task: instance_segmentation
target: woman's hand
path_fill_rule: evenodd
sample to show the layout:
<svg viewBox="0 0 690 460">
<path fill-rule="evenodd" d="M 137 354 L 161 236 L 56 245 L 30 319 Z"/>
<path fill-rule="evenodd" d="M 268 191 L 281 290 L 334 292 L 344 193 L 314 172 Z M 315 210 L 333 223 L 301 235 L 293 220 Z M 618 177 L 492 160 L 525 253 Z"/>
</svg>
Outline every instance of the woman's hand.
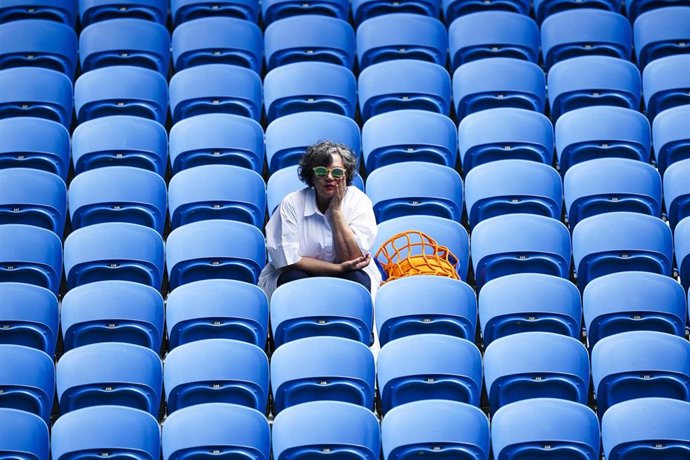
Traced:
<svg viewBox="0 0 690 460">
<path fill-rule="evenodd" d="M 336 186 L 328 207 L 327 212 L 331 213 L 335 211 L 339 211 L 343 200 L 347 190 L 346 179 L 343 177 L 335 180 Z"/>
<path fill-rule="evenodd" d="M 371 261 L 371 255 L 368 253 L 364 255 L 351 260 L 345 261 L 339 264 L 341 269 L 343 273 L 360 270 L 368 266 Z"/>
</svg>

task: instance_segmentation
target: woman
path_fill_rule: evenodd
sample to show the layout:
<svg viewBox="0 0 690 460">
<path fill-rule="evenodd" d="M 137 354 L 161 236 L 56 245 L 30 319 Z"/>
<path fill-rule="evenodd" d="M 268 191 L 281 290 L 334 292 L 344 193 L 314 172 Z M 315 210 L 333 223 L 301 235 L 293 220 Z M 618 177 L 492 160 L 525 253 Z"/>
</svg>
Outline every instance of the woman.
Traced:
<svg viewBox="0 0 690 460">
<path fill-rule="evenodd" d="M 266 227 L 267 247 L 270 261 L 263 270 L 259 279 L 259 285 L 270 296 L 276 287 L 294 280 L 316 276 L 327 276 L 343 278 L 362 284 L 370 291 L 380 283 L 380 274 L 368 251 L 375 241 L 377 229 L 371 201 L 365 194 L 355 187 L 350 185 L 355 174 L 356 157 L 348 147 L 328 141 L 323 141 L 308 148 L 300 161 L 298 171 L 300 179 L 307 187 L 287 195 L 273 214 Z"/>
</svg>

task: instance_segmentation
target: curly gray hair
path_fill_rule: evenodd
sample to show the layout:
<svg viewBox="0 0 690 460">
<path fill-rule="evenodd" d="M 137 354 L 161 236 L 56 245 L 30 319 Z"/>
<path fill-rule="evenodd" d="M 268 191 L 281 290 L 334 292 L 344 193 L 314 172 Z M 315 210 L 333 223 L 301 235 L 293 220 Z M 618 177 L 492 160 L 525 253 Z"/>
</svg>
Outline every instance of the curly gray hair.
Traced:
<svg viewBox="0 0 690 460">
<path fill-rule="evenodd" d="M 300 180 L 310 187 L 314 185 L 313 167 L 324 166 L 329 167 L 332 163 L 332 155 L 336 154 L 341 156 L 346 172 L 345 176 L 347 185 L 351 185 L 355 172 L 357 164 L 357 159 L 355 154 L 349 146 L 329 141 L 321 141 L 313 145 L 309 146 L 299 162 L 298 173 Z"/>
</svg>

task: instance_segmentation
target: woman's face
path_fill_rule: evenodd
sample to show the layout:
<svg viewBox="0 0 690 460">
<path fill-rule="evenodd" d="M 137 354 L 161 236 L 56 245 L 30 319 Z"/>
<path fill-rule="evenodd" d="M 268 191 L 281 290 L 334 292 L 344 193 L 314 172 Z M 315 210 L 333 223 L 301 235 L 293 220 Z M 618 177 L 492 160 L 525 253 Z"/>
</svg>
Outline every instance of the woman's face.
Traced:
<svg viewBox="0 0 690 460">
<path fill-rule="evenodd" d="M 318 178 L 312 174 L 314 186 L 317 196 L 322 199 L 330 200 L 335 192 L 338 181 L 345 181 L 347 176 L 344 176 L 339 179 L 334 179 L 330 172 L 323 178 Z M 338 154 L 331 155 L 332 160 L 330 165 L 326 166 L 330 169 L 337 167 L 345 169 L 342 157 Z"/>
</svg>

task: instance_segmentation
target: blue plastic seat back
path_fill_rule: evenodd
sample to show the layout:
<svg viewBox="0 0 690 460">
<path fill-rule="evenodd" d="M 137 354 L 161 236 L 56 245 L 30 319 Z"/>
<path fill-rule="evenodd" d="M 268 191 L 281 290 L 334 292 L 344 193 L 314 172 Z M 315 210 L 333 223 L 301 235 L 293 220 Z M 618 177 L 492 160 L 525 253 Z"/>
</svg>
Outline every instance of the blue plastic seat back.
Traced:
<svg viewBox="0 0 690 460">
<path fill-rule="evenodd" d="M 571 166 L 584 161 L 600 158 L 625 158 L 648 163 L 650 158 L 651 140 L 650 124 L 646 117 L 635 109 L 624 108 L 611 106 L 590 106 L 573 110 L 562 115 L 555 123 L 555 133 L 556 151 L 561 174 L 565 174 Z"/>
<path fill-rule="evenodd" d="M 499 408 L 513 402 L 539 397 L 547 397 L 561 399 L 587 404 L 589 391 L 590 371 L 589 357 L 586 348 L 576 339 L 564 335 L 546 332 L 525 332 L 518 334 L 513 334 L 496 339 L 486 348 L 484 356 L 484 376 L 491 412 L 495 413 Z"/>
<path fill-rule="evenodd" d="M 109 222 L 87 226 L 74 231 L 65 239 L 65 271 L 68 288 L 97 281 L 118 280 L 138 282 L 160 290 L 164 267 L 164 246 L 162 236 L 153 229 L 135 224 L 119 222 Z"/>
<path fill-rule="evenodd" d="M 451 458 L 461 460 L 488 460 L 490 445 L 489 423 L 485 414 L 475 406 L 459 402 L 434 399 L 413 402 L 394 408 L 387 414 L 382 423 L 382 446 L 385 459 L 411 460 L 422 455 L 443 458 Z"/>
<path fill-rule="evenodd" d="M 224 219 L 240 221 L 262 228 L 265 220 L 266 198 L 266 186 L 261 176 L 252 170 L 236 166 L 222 165 L 204 165 L 187 169 L 176 174 L 169 182 L 169 210 L 172 229 L 189 223 L 212 219 Z"/>
<path fill-rule="evenodd" d="M 646 12 L 659 8 L 663 8 L 671 6 L 690 5 L 689 1 L 685 0 L 624 0 L 624 10 L 627 17 L 629 17 L 631 22 L 634 22 L 638 16 Z"/>
<path fill-rule="evenodd" d="M 686 217 L 690 216 L 690 182 L 688 178 L 690 174 L 690 161 L 686 160 L 681 160 L 671 165 L 666 171 L 663 176 L 663 187 L 666 212 L 670 226 L 674 229 L 678 222 Z"/>
<path fill-rule="evenodd" d="M 571 58 L 554 64 L 549 71 L 547 81 L 549 92 L 548 96 L 552 119 L 556 119 L 565 113 L 578 108 L 594 106 L 613 106 L 638 110 L 640 106 L 641 81 L 639 71 L 635 65 L 626 60 L 608 56 L 589 55 Z"/>
<path fill-rule="evenodd" d="M 166 0 L 79 0 L 79 13 L 82 26 L 85 27 L 93 23 L 112 19 L 125 18 L 141 19 L 156 22 L 166 26 L 167 21 L 168 3 Z"/>
<path fill-rule="evenodd" d="M 622 0 L 589 0 L 585 1 L 571 0 L 535 0 L 534 5 L 534 12 L 536 20 L 540 23 L 546 18 L 551 15 L 559 12 L 573 9 L 592 8 L 617 12 L 621 10 Z"/>
<path fill-rule="evenodd" d="M 684 288 L 687 289 L 690 287 L 690 219 L 686 217 L 678 223 L 674 231 L 674 244 L 676 265 L 679 273 L 681 282 Z"/>
<path fill-rule="evenodd" d="M 9 168 L 0 170 L 0 223 L 4 224 L 8 223 L 33 225 L 53 231 L 61 238 L 63 231 L 67 212 L 66 189 L 63 180 L 57 175 L 44 171 L 26 168 Z"/>
<path fill-rule="evenodd" d="M 594 412 L 585 405 L 565 400 L 549 398 L 536 398 L 516 402 L 499 409 L 492 419 L 491 433 L 493 454 L 496 460 L 507 460 L 511 458 L 538 458 L 544 456 L 563 456 L 563 458 L 575 458 L 585 460 L 595 460 L 600 458 L 599 422 Z"/>
<path fill-rule="evenodd" d="M 280 117 L 294 113 L 306 111 L 329 112 L 353 118 L 355 113 L 356 102 L 356 80 L 352 72 L 345 67 L 330 63 L 313 61 L 315 62 L 298 62 L 284 65 L 273 69 L 264 77 L 264 101 L 266 118 L 269 123 Z"/>
<path fill-rule="evenodd" d="M 459 152 L 463 170 L 466 175 L 473 167 L 496 160 L 519 159 L 535 161 L 551 165 L 553 160 L 554 133 L 551 121 L 543 114 L 528 110 L 513 108 L 498 108 L 484 110 L 471 114 L 461 120 L 458 127 Z"/>
<path fill-rule="evenodd" d="M 265 412 L 268 399 L 269 365 L 267 356 L 262 349 L 246 342 L 224 339 L 207 339 L 190 342 L 174 348 L 165 358 L 164 378 L 167 407 L 170 413 L 182 408 L 204 403 L 217 402 L 237 404 Z"/>
<path fill-rule="evenodd" d="M 70 184 L 69 193 L 69 207 L 72 230 L 95 224 L 107 222 L 127 222 L 152 228 L 162 235 L 164 230 L 167 204 L 165 180 L 156 173 L 139 168 L 127 166 L 115 166 L 94 169 L 77 175 Z"/>
<path fill-rule="evenodd" d="M 0 25 L 0 68 L 3 69 L 22 66 L 37 67 L 42 67 L 61 72 L 71 79 L 75 76 L 77 61 L 77 35 L 72 27 L 58 22 L 42 19 L 33 19 L 31 20 L 17 20 L 5 23 Z"/>
<path fill-rule="evenodd" d="M 266 417 L 258 411 L 237 405 L 222 403 L 208 403 L 188 407 L 174 412 L 167 417 L 162 427 L 162 451 L 164 460 L 186 460 L 208 455 L 210 451 L 260 460 L 270 460 L 270 429 Z"/>
<path fill-rule="evenodd" d="M 371 410 L 374 406 L 375 370 L 374 356 L 367 346 L 359 342 L 344 338 L 323 336 L 303 338 L 283 344 L 271 356 L 271 381 L 274 409 L 277 413 L 288 407 L 308 402 L 325 400 L 346 402 L 359 405 Z"/>
<path fill-rule="evenodd" d="M 59 122 L 68 129 L 71 124 L 73 103 L 72 99 L 73 93 L 72 83 L 66 75 L 58 71 L 37 67 L 15 67 L 7 69 L 0 70 L 0 119 L 15 117 L 37 117 Z"/>
<path fill-rule="evenodd" d="M 485 219 L 506 214 L 520 213 L 535 214 L 556 219 L 561 218 L 563 195 L 561 178 L 555 169 L 549 165 L 526 160 L 513 160 L 507 159 L 479 165 L 466 174 L 466 192 L 465 197 L 470 226 L 473 226 Z"/>
<path fill-rule="evenodd" d="M 51 449 L 52 459 L 59 460 L 73 460 L 87 456 L 99 456 L 105 453 L 112 455 L 122 455 L 135 460 L 157 460 L 160 455 L 160 428 L 156 419 L 146 412 L 128 407 L 116 406 L 101 406 L 81 409 L 62 415 L 52 427 Z M 81 436 L 73 436 L 76 431 Z"/>
<path fill-rule="evenodd" d="M 537 63 L 539 58 L 539 45 L 540 41 L 539 28 L 535 21 L 527 15 L 509 11 L 499 10 L 487 10 L 477 12 L 459 17 L 451 23 L 448 30 L 450 51 L 451 70 L 455 71 L 458 67 L 465 63 L 481 59 L 494 57 L 515 58 Z"/>
<path fill-rule="evenodd" d="M 258 19 L 260 8 L 259 3 L 253 0 L 223 0 L 215 2 L 212 4 L 204 0 L 171 0 L 170 5 L 172 20 L 173 25 L 176 27 L 182 23 L 187 21 L 205 17 L 215 17 L 219 16 L 234 17 L 247 20 L 256 23 Z"/>
<path fill-rule="evenodd" d="M 415 401 L 433 399 L 440 399 L 471 404 L 478 407 L 480 402 L 482 382 L 482 372 L 481 355 L 472 341 L 443 334 L 421 334 L 399 338 L 387 343 L 380 351 L 377 357 L 377 378 L 382 410 L 385 413 L 396 407 Z"/>
<path fill-rule="evenodd" d="M 553 276 L 534 273 L 524 273 L 505 276 L 489 281 L 482 289 L 478 299 L 479 317 L 484 346 L 488 346 L 492 341 L 505 336 L 525 332 L 536 331 L 556 333 L 579 339 L 581 331 L 581 322 L 582 310 L 579 291 L 569 280 Z"/>
<path fill-rule="evenodd" d="M 387 112 L 404 109 L 419 109 L 442 114 L 448 116 L 450 111 L 451 89 L 451 79 L 445 68 L 435 63 L 411 59 L 398 59 L 390 61 L 386 61 L 371 65 L 359 73 L 358 88 L 359 105 L 362 118 L 364 122 L 373 116 Z"/>
<path fill-rule="evenodd" d="M 325 139 L 348 146 L 355 155 L 358 161 L 361 155 L 361 139 L 360 130 L 357 124 L 353 119 L 343 115 L 317 111 L 295 113 L 278 118 L 269 124 L 266 130 L 266 152 L 268 167 L 271 174 L 281 169 L 298 164 L 300 159 L 308 147 Z"/>
<path fill-rule="evenodd" d="M 410 13 L 428 16 L 434 18 L 439 17 L 440 7 L 440 0 L 407 0 L 397 3 L 392 3 L 379 0 L 354 0 L 351 4 L 352 16 L 355 24 L 358 26 L 368 19 L 378 16 L 394 13 Z"/>
<path fill-rule="evenodd" d="M 652 130 L 654 142 L 654 147 L 655 157 L 658 169 L 661 174 L 674 162 L 690 158 L 690 139 L 685 128 L 690 121 L 690 107 L 684 105 L 665 110 L 656 117 L 652 123 Z"/>
<path fill-rule="evenodd" d="M 300 404 L 283 410 L 275 418 L 272 430 L 272 443 L 273 459 L 278 460 L 296 459 L 297 460 L 335 458 L 348 458 L 360 460 L 378 460 L 380 452 L 380 434 L 378 420 L 370 410 L 357 405 L 338 401 L 316 401 Z"/>
<path fill-rule="evenodd" d="M 13 117 L 0 120 L 0 169 L 19 167 L 38 169 L 54 173 L 66 180 L 68 172 L 70 159 L 70 135 L 66 128 L 59 123 L 41 118 L 29 117 Z"/>
<path fill-rule="evenodd" d="M 47 423 L 37 416 L 21 410 L 2 408 L 0 411 L 0 424 L 4 427 L 0 435 L 0 444 L 2 447 L 3 454 L 22 460 L 48 460 L 49 456 L 49 435 Z"/>
<path fill-rule="evenodd" d="M 168 141 L 165 129 L 159 122 L 134 116 L 123 115 L 121 116 L 106 116 L 81 123 L 74 129 L 72 140 L 72 158 L 76 175 L 89 170 L 108 166 L 125 166 L 136 167 L 155 172 L 162 177 L 166 174 Z"/>
<path fill-rule="evenodd" d="M 266 26 L 277 20 L 289 17 L 308 14 L 315 14 L 333 17 L 344 20 L 348 20 L 350 12 L 349 2 L 345 0 L 320 0 L 307 3 L 295 0 L 269 0 L 261 2 L 262 18 Z"/>
<path fill-rule="evenodd" d="M 389 342 L 403 337 L 420 334 L 444 334 L 474 341 L 477 321 L 477 300 L 473 289 L 466 283 L 448 278 L 428 275 L 417 275 L 398 279 L 385 284 L 377 290 L 375 316 L 379 342 L 382 347 Z"/>
<path fill-rule="evenodd" d="M 352 69 L 355 59 L 355 33 L 351 25 L 342 19 L 321 15 L 310 14 L 290 17 L 276 21 L 266 27 L 265 36 L 264 51 L 268 70 L 287 64 L 306 61 L 320 61 L 339 65 Z"/>
<path fill-rule="evenodd" d="M 673 250 L 672 231 L 660 218 L 637 213 L 620 211 L 596 215 L 580 221 L 573 231 L 573 259 L 579 287 L 583 289 L 588 282 L 600 276 L 621 271 L 645 271 L 670 276 L 672 272 Z"/>
<path fill-rule="evenodd" d="M 278 287 L 271 297 L 270 314 L 273 341 L 276 347 L 293 340 L 314 336 L 335 336 L 359 341 L 368 346 L 372 340 L 373 307 L 370 292 L 360 284 L 345 279 L 326 277 L 312 277 L 287 283 Z M 311 294 L 316 291 L 329 292 L 329 296 L 315 296 Z"/>
<path fill-rule="evenodd" d="M 690 54 L 680 54 L 657 59 L 648 64 L 645 68 L 642 75 L 642 84 L 644 91 L 644 100 L 648 119 L 653 120 L 657 114 L 674 107 L 690 104 L 690 75 L 685 71 L 690 65 Z"/>
<path fill-rule="evenodd" d="M 63 297 L 61 311 L 61 321 L 64 350 L 68 351 L 74 348 L 94 343 L 109 342 L 122 342 L 147 347 L 156 352 L 160 350 L 164 329 L 164 309 L 162 296 L 154 288 L 138 283 L 116 280 L 96 282 L 73 288 Z"/>
<path fill-rule="evenodd" d="M 254 23 L 243 19 L 228 17 L 205 17 L 184 22 L 175 28 L 172 37 L 172 51 L 174 68 L 178 71 L 195 66 L 209 64 L 225 64 L 236 65 L 248 68 L 258 73 L 261 71 L 263 55 L 263 39 L 260 28 Z"/>
<path fill-rule="evenodd" d="M 662 184 L 658 171 L 650 164 L 635 160 L 620 158 L 600 158 L 578 164 L 569 169 L 564 177 L 564 195 L 570 228 L 574 228 L 581 219 L 607 212 L 623 211 L 636 212 L 661 218 Z"/>
<path fill-rule="evenodd" d="M 374 257 L 384 242 L 399 233 L 409 231 L 418 231 L 424 233 L 433 239 L 439 245 L 447 247 L 458 260 L 457 272 L 461 280 L 466 280 L 469 263 L 469 238 L 465 229 L 458 222 L 435 216 L 401 216 L 378 224 L 378 235 L 370 251 Z M 411 248 L 410 256 L 420 255 L 419 246 Z M 377 265 L 381 268 L 379 261 L 376 261 Z M 408 255 L 404 251 L 401 256 Z"/>
<path fill-rule="evenodd" d="M 540 273 L 568 279 L 570 273 L 571 239 L 567 228 L 558 220 L 538 215 L 528 214 L 506 214 L 485 220 L 477 224 L 472 231 L 472 262 L 478 289 L 490 280 L 507 275 L 519 273 Z"/>
<path fill-rule="evenodd" d="M 488 11 L 503 11 L 521 14 L 527 16 L 529 15 L 531 6 L 529 0 L 499 0 L 486 3 L 482 0 L 442 0 L 442 4 L 443 16 L 446 24 L 450 25 L 459 17 L 466 15 Z"/>
<path fill-rule="evenodd" d="M 168 104 L 168 88 L 166 78 L 157 71 L 140 67 L 125 65 L 117 65 L 92 70 L 81 75 L 75 83 L 74 92 L 75 109 L 79 123 L 97 118 L 114 115 L 129 115 L 153 120 L 162 124 L 166 123 Z"/>
<path fill-rule="evenodd" d="M 198 115 L 210 113 L 224 113 L 243 116 L 258 121 L 261 115 L 261 80 L 255 72 L 243 67 L 226 64 L 207 64 L 187 68 L 176 73 L 170 80 L 170 106 L 173 123 Z"/>
<path fill-rule="evenodd" d="M 258 287 L 242 281 L 211 279 L 186 284 L 170 293 L 166 302 L 166 325 L 169 345 L 170 349 L 197 340 L 218 338 L 238 340 L 250 343 L 262 348 L 266 345 L 268 326 L 268 300 L 265 293 Z"/>
<path fill-rule="evenodd" d="M 0 348 L 0 355 L 3 365 L 0 369 L 0 387 L 4 390 L 0 394 L 0 407 L 19 410 L 34 414 L 42 418 L 45 423 L 49 423 L 52 410 L 55 391 L 54 386 L 55 372 L 52 357 L 37 349 L 18 345 L 2 344 Z M 1 451 L 5 451 L 4 444 Z M 3 431 L 9 428 L 4 426 Z"/>
<path fill-rule="evenodd" d="M 166 258 L 170 289 L 191 282 L 206 279 L 234 279 L 255 284 L 262 269 L 266 262 L 265 242 L 262 232 L 255 226 L 241 222 L 217 219 L 194 222 L 177 228 L 168 236 Z"/>
<path fill-rule="evenodd" d="M 614 460 L 638 459 L 660 460 L 671 458 L 683 458 L 690 455 L 690 403 L 667 398 L 641 398 L 623 402 L 612 407 L 604 415 L 602 419 L 602 441 L 603 449 L 607 459 Z"/>
<path fill-rule="evenodd" d="M 61 280 L 63 255 L 61 240 L 56 234 L 49 230 L 31 225 L 19 224 L 5 224 L 0 226 L 0 241 L 4 242 L 0 247 L 0 282 L 17 282 L 37 285 L 48 289 L 57 295 L 59 290 Z"/>
<path fill-rule="evenodd" d="M 58 309 L 57 296 L 47 289 L 25 283 L 3 282 L 0 286 L 0 334 L 0 344 L 15 344 L 38 349 L 43 351 L 52 357 L 55 351 L 59 324 L 58 319 L 59 314 Z"/>
<path fill-rule="evenodd" d="M 447 54 L 448 40 L 446 29 L 442 22 L 434 17 L 409 13 L 395 13 L 378 16 L 365 20 L 357 29 L 357 53 L 360 70 L 370 65 L 390 60 L 403 59 L 416 59 L 430 62 L 445 66 Z"/>
<path fill-rule="evenodd" d="M 40 19 L 49 20 L 65 24 L 74 28 L 76 17 L 76 2 L 56 2 L 49 0 L 6 0 L 0 8 L 0 22 L 4 23 L 7 22 L 25 19 Z"/>
<path fill-rule="evenodd" d="M 685 44 L 690 37 L 690 4 L 682 2 L 675 2 L 665 7 L 646 12 L 634 20 L 634 34 L 636 55 L 638 63 L 642 69 L 650 62 L 656 59 L 667 56 L 686 53 Z"/>
</svg>

